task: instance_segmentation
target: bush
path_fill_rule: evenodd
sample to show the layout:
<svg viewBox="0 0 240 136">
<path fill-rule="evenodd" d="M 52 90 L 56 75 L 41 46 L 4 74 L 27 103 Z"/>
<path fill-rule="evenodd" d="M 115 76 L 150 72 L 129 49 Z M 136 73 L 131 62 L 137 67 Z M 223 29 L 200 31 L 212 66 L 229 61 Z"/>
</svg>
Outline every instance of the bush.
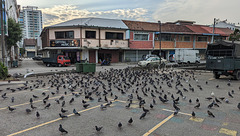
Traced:
<svg viewBox="0 0 240 136">
<path fill-rule="evenodd" d="M 0 79 L 6 79 L 8 75 L 8 70 L 6 66 L 4 66 L 0 61 Z"/>
</svg>

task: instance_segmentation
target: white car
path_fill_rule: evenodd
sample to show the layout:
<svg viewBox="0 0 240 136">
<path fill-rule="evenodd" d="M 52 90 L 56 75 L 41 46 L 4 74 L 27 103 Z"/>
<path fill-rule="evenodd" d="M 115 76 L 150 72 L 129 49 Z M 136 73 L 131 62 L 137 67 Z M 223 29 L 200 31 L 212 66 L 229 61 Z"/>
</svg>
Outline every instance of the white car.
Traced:
<svg viewBox="0 0 240 136">
<path fill-rule="evenodd" d="M 158 57 L 151 57 L 146 60 L 137 62 L 139 63 L 138 64 L 138 65 L 143 67 L 148 66 L 154 66 L 159 65 L 160 61 L 160 58 Z M 167 62 L 167 60 L 162 58 L 161 59 L 161 64 L 166 64 Z"/>
</svg>

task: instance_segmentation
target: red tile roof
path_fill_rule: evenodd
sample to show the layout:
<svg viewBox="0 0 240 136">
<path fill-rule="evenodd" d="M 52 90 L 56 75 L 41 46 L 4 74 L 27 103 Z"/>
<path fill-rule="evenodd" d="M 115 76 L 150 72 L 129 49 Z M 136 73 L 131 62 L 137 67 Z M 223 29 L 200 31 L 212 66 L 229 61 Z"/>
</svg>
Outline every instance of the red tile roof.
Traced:
<svg viewBox="0 0 240 136">
<path fill-rule="evenodd" d="M 201 34 L 205 33 L 208 34 L 212 34 L 212 27 L 205 26 L 201 25 L 196 25 L 187 23 L 189 24 L 187 25 L 183 25 L 172 23 L 162 23 L 161 30 L 164 34 L 164 32 L 173 33 L 191 34 Z M 159 30 L 159 25 L 158 23 L 148 22 L 133 21 L 127 20 L 122 20 L 128 27 L 130 30 L 143 31 L 149 31 L 158 32 Z M 229 29 L 225 28 L 215 28 L 215 34 L 219 34 L 225 36 L 229 36 L 233 31 Z"/>
</svg>

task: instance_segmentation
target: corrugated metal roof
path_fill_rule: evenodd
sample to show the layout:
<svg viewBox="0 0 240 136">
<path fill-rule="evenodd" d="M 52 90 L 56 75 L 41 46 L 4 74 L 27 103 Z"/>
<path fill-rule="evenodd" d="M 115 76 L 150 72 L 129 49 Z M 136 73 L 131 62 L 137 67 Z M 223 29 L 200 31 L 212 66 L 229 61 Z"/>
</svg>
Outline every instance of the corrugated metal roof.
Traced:
<svg viewBox="0 0 240 136">
<path fill-rule="evenodd" d="M 49 26 L 49 28 L 54 27 L 63 27 L 78 26 L 95 27 L 113 28 L 122 29 L 128 29 L 128 28 L 122 21 L 122 20 L 117 19 L 113 19 L 97 18 L 77 18 L 79 19 L 75 19 L 71 20 L 61 23 L 55 25 Z"/>
</svg>

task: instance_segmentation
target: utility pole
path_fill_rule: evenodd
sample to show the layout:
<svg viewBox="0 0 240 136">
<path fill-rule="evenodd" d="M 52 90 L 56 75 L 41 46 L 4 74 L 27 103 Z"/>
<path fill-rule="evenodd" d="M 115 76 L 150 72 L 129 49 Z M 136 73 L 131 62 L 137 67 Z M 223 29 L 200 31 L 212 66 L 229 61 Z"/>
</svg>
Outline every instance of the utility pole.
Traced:
<svg viewBox="0 0 240 136">
<path fill-rule="evenodd" d="M 161 67 L 161 21 L 158 21 L 159 27 L 159 50 L 160 62 L 159 66 Z"/>
<path fill-rule="evenodd" d="M 4 37 L 5 33 L 4 32 L 4 27 L 3 14 L 4 14 L 3 9 L 3 2 L 4 1 L 0 0 L 0 10 L 1 18 L 0 17 L 1 24 L 1 39 L 2 53 L 2 62 L 5 66 L 5 47 L 4 44 L 5 46 L 4 41 L 5 40 Z"/>
<path fill-rule="evenodd" d="M 212 44 L 214 40 L 214 32 L 215 28 L 216 18 L 214 18 L 213 30 L 211 42 Z"/>
</svg>

